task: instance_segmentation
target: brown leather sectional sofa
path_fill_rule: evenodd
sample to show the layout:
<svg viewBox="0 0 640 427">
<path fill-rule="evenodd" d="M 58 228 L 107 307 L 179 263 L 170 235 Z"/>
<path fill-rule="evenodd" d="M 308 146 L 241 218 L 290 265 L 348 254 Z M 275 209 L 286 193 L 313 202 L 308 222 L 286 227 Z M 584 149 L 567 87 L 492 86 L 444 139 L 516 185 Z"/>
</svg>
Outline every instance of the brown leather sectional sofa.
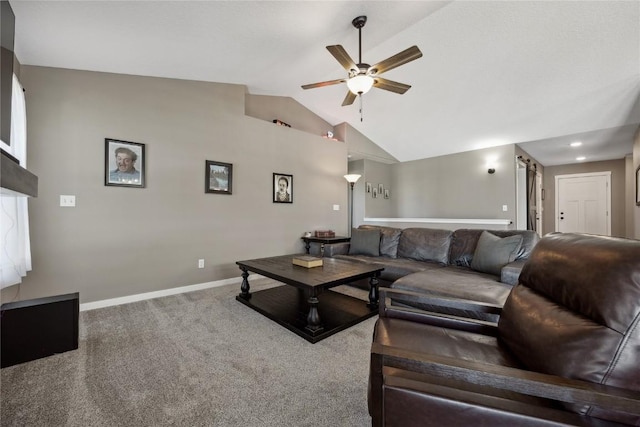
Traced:
<svg viewBox="0 0 640 427">
<path fill-rule="evenodd" d="M 581 426 L 640 425 L 640 241 L 591 235 L 552 233 L 541 239 L 533 250 L 503 308 L 497 325 L 470 319 L 457 318 L 385 304 L 396 290 L 381 289 L 380 315 L 376 324 L 371 352 L 369 406 L 373 426 Z M 484 306 L 481 302 L 463 302 L 413 293 L 406 298 L 430 299 L 430 305 L 463 305 L 469 310 Z"/>
<path fill-rule="evenodd" d="M 539 239 L 533 230 L 492 230 L 470 229 L 447 230 L 427 228 L 400 228 L 366 225 L 362 225 L 357 229 L 353 229 L 351 242 L 331 245 L 325 248 L 324 256 L 382 265 L 385 269 L 380 276 L 380 286 L 390 288 L 480 301 L 502 307 L 511 289 L 516 283 L 522 267 Z M 489 313 L 471 312 L 449 308 L 446 313 L 457 315 L 466 315 L 487 320 L 497 320 L 496 316 Z M 428 305 L 411 302 L 397 295 L 393 297 L 394 304 L 406 304 L 425 309 L 433 308 Z M 490 233 L 487 244 L 482 245 L 483 253 L 479 252 L 479 243 L 484 241 L 483 234 Z M 365 289 L 368 285 L 368 281 L 353 283 Z M 478 262 L 480 258 L 485 259 L 483 263 Z"/>
</svg>

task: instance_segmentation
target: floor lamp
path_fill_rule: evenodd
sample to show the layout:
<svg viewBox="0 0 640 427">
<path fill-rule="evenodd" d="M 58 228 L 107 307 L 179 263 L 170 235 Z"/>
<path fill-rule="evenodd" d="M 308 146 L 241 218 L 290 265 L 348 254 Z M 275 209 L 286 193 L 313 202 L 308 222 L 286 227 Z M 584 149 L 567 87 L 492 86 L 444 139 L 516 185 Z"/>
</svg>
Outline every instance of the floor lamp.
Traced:
<svg viewBox="0 0 640 427">
<path fill-rule="evenodd" d="M 354 186 L 355 184 L 361 176 L 362 175 L 356 174 L 347 174 L 349 175 L 344 175 L 344 177 L 348 182 L 350 185 L 351 190 L 350 203 L 350 207 L 349 226 L 348 231 L 349 229 L 349 237 L 351 237 L 351 233 L 353 221 L 353 196 Z"/>
</svg>

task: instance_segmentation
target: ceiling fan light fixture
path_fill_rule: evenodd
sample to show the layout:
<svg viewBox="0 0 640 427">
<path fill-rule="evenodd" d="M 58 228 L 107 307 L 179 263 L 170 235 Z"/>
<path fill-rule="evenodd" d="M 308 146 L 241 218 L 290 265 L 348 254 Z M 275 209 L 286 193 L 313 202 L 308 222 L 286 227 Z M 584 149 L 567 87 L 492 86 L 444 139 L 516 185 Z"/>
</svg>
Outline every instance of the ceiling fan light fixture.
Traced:
<svg viewBox="0 0 640 427">
<path fill-rule="evenodd" d="M 353 94 L 357 95 L 361 95 L 366 93 L 370 90 L 374 83 L 374 79 L 370 76 L 362 74 L 360 74 L 351 78 L 347 81 L 347 85 L 349 89 Z"/>
</svg>

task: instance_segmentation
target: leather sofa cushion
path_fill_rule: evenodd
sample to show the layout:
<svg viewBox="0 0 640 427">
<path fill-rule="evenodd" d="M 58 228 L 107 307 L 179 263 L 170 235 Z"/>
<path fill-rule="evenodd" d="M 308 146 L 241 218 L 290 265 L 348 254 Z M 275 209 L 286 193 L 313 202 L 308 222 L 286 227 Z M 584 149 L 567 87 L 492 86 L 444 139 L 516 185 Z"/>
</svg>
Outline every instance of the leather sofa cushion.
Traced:
<svg viewBox="0 0 640 427">
<path fill-rule="evenodd" d="M 380 249 L 380 236 L 381 238 L 380 230 L 372 229 L 365 230 L 363 229 L 352 229 L 351 239 L 350 240 L 349 255 L 360 255 L 379 256 L 380 254 L 379 247 Z"/>
<path fill-rule="evenodd" d="M 447 264 L 451 237 L 453 233 L 451 230 L 447 230 L 424 228 L 408 228 L 403 230 L 399 240 L 397 256 L 401 258 L 408 258 L 420 261 L 429 261 Z"/>
<path fill-rule="evenodd" d="M 484 230 L 478 229 L 458 229 L 453 232 L 449 256 L 449 264 L 470 267 L 479 238 Z M 514 235 L 519 235 L 523 237 L 522 243 L 515 260 L 524 259 L 529 257 L 533 248 L 539 240 L 539 236 L 532 230 L 491 230 L 490 233 L 499 237 L 506 237 Z"/>
<path fill-rule="evenodd" d="M 500 282 L 513 286 L 518 283 L 519 276 L 522 269 L 527 260 L 521 259 L 508 264 L 502 268 L 500 275 Z"/>
<path fill-rule="evenodd" d="M 432 375 L 409 375 L 404 371 L 384 368 L 383 401 L 385 426 L 419 427 L 432 426 L 462 427 L 475 426 L 516 426 L 521 427 L 560 426 L 589 426 L 602 425 L 559 409 L 556 402 L 477 385 Z"/>
<path fill-rule="evenodd" d="M 463 267 L 448 266 L 447 268 L 414 273 L 398 279 L 390 286 L 391 288 L 427 294 L 478 301 L 495 304 L 503 306 L 513 286 L 498 282 L 495 276 L 476 272 Z M 497 315 L 450 308 L 444 310 L 440 307 L 436 307 L 426 304 L 418 304 L 414 302 L 406 305 L 401 296 L 393 296 L 393 304 L 409 306 L 429 311 L 437 311 L 442 313 L 495 322 L 499 319 Z"/>
<path fill-rule="evenodd" d="M 445 268 L 414 273 L 401 278 L 394 282 L 391 288 L 427 294 L 432 294 L 503 305 L 512 289 L 511 286 L 498 282 L 495 276 L 476 272 L 458 267 L 449 267 Z"/>
<path fill-rule="evenodd" d="M 392 258 L 397 258 L 397 253 L 398 245 L 402 229 L 390 227 L 383 226 L 367 225 L 362 225 L 357 228 L 362 229 L 379 229 L 381 233 L 380 246 L 380 255 L 385 256 Z"/>
<path fill-rule="evenodd" d="M 483 363 L 512 367 L 518 367 L 522 366 L 513 356 L 501 349 L 497 342 L 497 337 L 487 336 L 460 330 L 451 329 L 395 318 L 380 317 L 377 322 L 374 333 L 374 342 L 388 346 L 401 348 L 406 350 L 451 357 Z"/>
<path fill-rule="evenodd" d="M 421 262 L 413 260 L 401 258 L 375 257 L 359 255 L 354 256 L 350 255 L 336 255 L 335 258 L 351 261 L 365 262 L 369 264 L 373 264 L 383 266 L 385 269 L 381 272 L 380 279 L 391 282 L 410 274 L 417 272 L 428 270 L 437 269 L 444 267 L 442 264 Z"/>
<path fill-rule="evenodd" d="M 640 341 L 640 241 L 572 234 L 547 235 L 538 243 L 524 267 L 519 279 L 520 284 L 515 287 L 508 298 L 499 321 L 500 336 L 507 347 L 531 370 L 634 390 L 640 391 L 640 366 L 636 359 Z M 635 424 L 640 422 L 640 417 L 620 418 L 618 414 L 594 408 L 568 406 L 575 411 L 592 416 Z"/>
<path fill-rule="evenodd" d="M 478 241 L 471 264 L 472 269 L 483 272 L 500 276 L 502 267 L 509 263 L 514 261 L 521 246 L 522 242 L 522 236 L 516 235 L 501 238 L 492 234 L 487 231 L 483 231 Z"/>
</svg>

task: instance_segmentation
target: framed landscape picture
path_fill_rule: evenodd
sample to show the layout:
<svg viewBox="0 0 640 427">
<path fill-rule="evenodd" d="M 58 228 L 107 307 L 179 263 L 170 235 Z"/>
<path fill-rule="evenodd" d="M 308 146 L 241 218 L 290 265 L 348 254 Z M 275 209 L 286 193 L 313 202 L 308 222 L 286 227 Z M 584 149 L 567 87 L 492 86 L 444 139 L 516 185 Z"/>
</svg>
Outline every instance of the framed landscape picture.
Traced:
<svg viewBox="0 0 640 427">
<path fill-rule="evenodd" d="M 278 173 L 273 173 L 273 203 L 293 203 L 293 175 L 284 174 Z"/>
<path fill-rule="evenodd" d="M 205 166 L 205 193 L 225 194 L 232 195 L 233 164 L 207 160 Z"/>
<path fill-rule="evenodd" d="M 145 179 L 145 144 L 105 138 L 105 185 L 110 186 L 117 186 L 139 188 L 144 188 L 146 184 Z"/>
</svg>

